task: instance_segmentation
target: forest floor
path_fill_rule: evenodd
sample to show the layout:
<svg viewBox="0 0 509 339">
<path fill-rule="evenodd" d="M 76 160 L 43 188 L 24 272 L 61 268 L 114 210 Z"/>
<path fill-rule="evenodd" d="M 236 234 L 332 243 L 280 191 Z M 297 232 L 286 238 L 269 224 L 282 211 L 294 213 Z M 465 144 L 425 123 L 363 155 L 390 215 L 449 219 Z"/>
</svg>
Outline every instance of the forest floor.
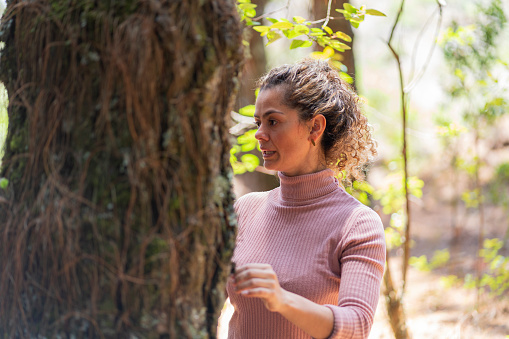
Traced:
<svg viewBox="0 0 509 339">
<path fill-rule="evenodd" d="M 501 300 L 491 300 L 484 298 L 482 305 L 477 311 L 475 310 L 476 296 L 475 290 L 469 290 L 457 287 L 449 288 L 442 286 L 439 275 L 432 273 L 423 273 L 411 267 L 409 271 L 408 289 L 405 298 L 405 308 L 407 316 L 407 324 L 413 339 L 481 339 L 488 338 L 497 339 L 509 338 L 509 302 Z M 377 310 L 373 327 L 369 339 L 394 339 L 385 308 L 385 303 L 382 295 Z"/>
<path fill-rule="evenodd" d="M 451 260 L 447 266 L 430 272 L 422 272 L 410 266 L 405 297 L 405 307 L 407 318 L 407 323 L 413 339 L 434 339 L 509 338 L 509 295 L 507 291 L 502 298 L 494 298 L 484 293 L 479 300 L 479 306 L 476 310 L 477 294 L 475 289 L 467 289 L 462 286 L 448 287 L 441 283 L 441 278 L 453 274 L 461 277 L 468 273 L 474 274 L 474 260 L 477 250 L 479 217 L 477 213 L 464 210 L 459 212 L 458 224 L 461 225 L 459 233 L 455 235 L 456 243 L 455 250 L 450 250 Z M 429 200 L 412 204 L 413 218 L 413 237 L 415 241 L 412 251 L 412 256 L 426 255 L 429 259 L 435 251 L 451 247 L 452 233 L 450 208 L 444 202 Z M 504 238 L 508 225 L 507 211 L 487 206 L 486 213 L 486 238 Z M 370 338 L 371 339 L 394 339 L 388 319 L 383 296 L 381 296 Z M 394 281 L 400 280 L 400 258 L 396 255 L 390 258 Z M 428 192 L 430 196 L 436 197 L 438 192 Z M 502 254 L 508 256 L 507 249 Z"/>
</svg>

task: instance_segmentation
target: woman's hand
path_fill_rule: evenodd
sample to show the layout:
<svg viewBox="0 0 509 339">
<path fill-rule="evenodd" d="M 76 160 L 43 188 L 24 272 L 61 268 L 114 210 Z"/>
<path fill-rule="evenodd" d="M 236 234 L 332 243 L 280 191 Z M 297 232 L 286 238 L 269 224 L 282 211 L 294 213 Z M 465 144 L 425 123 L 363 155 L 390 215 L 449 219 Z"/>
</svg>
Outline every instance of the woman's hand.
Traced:
<svg viewBox="0 0 509 339">
<path fill-rule="evenodd" d="M 260 298 L 264 303 L 266 308 L 270 311 L 279 313 L 287 319 L 315 338 L 325 338 L 329 336 L 333 329 L 334 325 L 334 316 L 331 309 L 325 306 L 317 304 L 301 296 L 281 288 L 276 274 L 270 264 L 258 264 L 255 263 L 242 266 L 236 268 L 235 272 L 231 277 L 237 292 L 246 297 Z"/>
<path fill-rule="evenodd" d="M 237 267 L 233 276 L 234 281 L 233 282 L 237 292 L 246 297 L 253 297 L 262 299 L 267 309 L 273 312 L 280 312 L 287 302 L 287 296 L 288 292 L 281 287 L 276 274 L 270 264 L 254 264 L 247 264 L 241 267 Z"/>
</svg>

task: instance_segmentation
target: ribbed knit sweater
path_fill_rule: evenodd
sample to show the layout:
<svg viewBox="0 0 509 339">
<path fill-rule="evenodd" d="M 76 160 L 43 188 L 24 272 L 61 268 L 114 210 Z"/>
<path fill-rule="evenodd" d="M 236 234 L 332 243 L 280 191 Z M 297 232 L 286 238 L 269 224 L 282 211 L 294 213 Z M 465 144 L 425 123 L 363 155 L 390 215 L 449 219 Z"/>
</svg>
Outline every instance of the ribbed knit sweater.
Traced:
<svg viewBox="0 0 509 339">
<path fill-rule="evenodd" d="M 279 172 L 281 186 L 271 191 L 251 193 L 239 198 L 235 204 L 239 227 L 236 246 L 232 260 L 238 266 L 249 263 L 269 263 L 277 275 L 281 287 L 331 309 L 334 315 L 334 326 L 330 338 L 367 338 L 372 325 L 385 264 L 385 243 L 383 226 L 377 214 L 344 191 L 330 169 L 319 172 L 295 177 L 288 177 Z M 311 338 L 308 334 L 277 313 L 268 311 L 260 299 L 245 297 L 234 292 L 233 286 L 229 284 L 226 291 L 235 310 L 229 324 L 228 339 Z"/>
</svg>

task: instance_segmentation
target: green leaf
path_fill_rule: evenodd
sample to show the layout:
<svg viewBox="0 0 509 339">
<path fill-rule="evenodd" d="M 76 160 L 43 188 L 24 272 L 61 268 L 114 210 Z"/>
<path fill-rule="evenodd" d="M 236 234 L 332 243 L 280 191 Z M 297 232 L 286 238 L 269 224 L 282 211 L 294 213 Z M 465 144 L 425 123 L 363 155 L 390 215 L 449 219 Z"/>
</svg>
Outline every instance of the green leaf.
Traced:
<svg viewBox="0 0 509 339">
<path fill-rule="evenodd" d="M 339 71 L 346 72 L 348 70 L 346 66 L 342 63 L 340 61 L 334 60 L 330 60 L 331 65 Z"/>
<path fill-rule="evenodd" d="M 4 178 L 0 178 L 0 188 L 5 190 L 7 187 L 9 183 L 8 179 Z"/>
<path fill-rule="evenodd" d="M 256 10 L 251 8 L 249 8 L 244 10 L 244 15 L 247 17 L 252 18 L 256 16 Z"/>
<path fill-rule="evenodd" d="M 251 154 L 244 154 L 246 155 L 242 155 L 241 160 L 247 170 L 247 171 L 251 172 L 255 171 L 258 166 L 259 166 L 260 162 L 259 158 L 255 155 Z"/>
<path fill-rule="evenodd" d="M 254 129 L 246 132 L 242 135 L 238 137 L 237 138 L 237 142 L 242 146 L 240 147 L 242 152 L 247 152 L 251 151 L 255 149 L 258 143 L 255 137 L 256 129 Z"/>
<path fill-rule="evenodd" d="M 345 2 L 344 4 L 343 2 L 343 6 L 346 11 L 350 13 L 357 13 L 357 9 L 353 6 L 350 4 Z"/>
<path fill-rule="evenodd" d="M 268 42 L 266 45 L 268 45 L 281 38 L 282 36 L 278 33 L 273 31 L 269 31 L 267 34 Z"/>
<path fill-rule="evenodd" d="M 283 33 L 287 38 L 291 40 L 292 39 L 296 38 L 297 36 L 301 35 L 301 34 L 297 32 L 293 29 L 286 29 L 288 30 L 284 30 Z"/>
<path fill-rule="evenodd" d="M 350 84 L 354 83 L 353 82 L 353 78 L 351 76 L 344 72 L 340 72 L 340 77 L 346 82 Z"/>
<path fill-rule="evenodd" d="M 267 26 L 257 26 L 252 28 L 254 29 L 254 30 L 261 33 L 267 32 L 267 31 L 271 29 Z"/>
<path fill-rule="evenodd" d="M 239 4 L 239 8 L 241 8 L 243 10 L 249 9 L 253 9 L 257 7 L 257 5 L 256 4 L 248 3 L 241 3 L 243 4 Z"/>
<path fill-rule="evenodd" d="M 326 31 L 330 36 L 331 34 L 332 36 L 333 32 L 331 28 L 327 26 L 323 26 L 322 29 Z"/>
<path fill-rule="evenodd" d="M 233 145 L 231 149 L 230 150 L 230 155 L 235 157 L 234 155 L 239 152 L 241 151 L 241 147 L 238 145 Z"/>
<path fill-rule="evenodd" d="M 321 52 L 316 51 L 311 53 L 311 57 L 315 59 L 321 59 L 319 60 L 326 59 L 323 55 L 323 53 Z"/>
<path fill-rule="evenodd" d="M 276 22 L 269 27 L 272 29 L 286 29 L 293 28 L 294 26 L 292 23 L 288 22 Z"/>
<path fill-rule="evenodd" d="M 359 24 L 364 20 L 364 16 L 361 16 L 356 18 L 352 18 L 349 20 L 352 24 L 352 22 L 355 22 Z"/>
<path fill-rule="evenodd" d="M 332 41 L 330 44 L 333 48 L 340 51 L 349 50 L 352 48 L 347 45 L 338 41 Z"/>
<path fill-rule="evenodd" d="M 310 41 L 306 41 L 302 40 L 294 39 L 291 44 L 290 49 L 294 49 L 300 47 L 310 47 L 312 46 L 312 42 Z"/>
<path fill-rule="evenodd" d="M 345 41 L 350 42 L 352 41 L 352 38 L 348 35 L 347 34 L 340 31 L 336 31 L 338 32 L 335 32 L 336 37 Z"/>
<path fill-rule="evenodd" d="M 386 16 L 385 14 L 377 10 L 373 9 L 367 9 L 366 12 L 367 15 L 378 16 Z"/>
<path fill-rule="evenodd" d="M 299 16 L 294 16 L 293 19 L 294 22 L 298 24 L 301 24 L 305 22 L 307 20 Z"/>
<path fill-rule="evenodd" d="M 353 188 L 356 190 L 361 191 L 371 194 L 375 193 L 374 192 L 374 187 L 372 186 L 368 183 L 364 181 L 361 182 L 356 180 L 353 183 Z"/>
<path fill-rule="evenodd" d="M 253 117 L 254 115 L 255 109 L 255 105 L 248 105 L 239 109 L 239 114 L 244 115 L 242 116 Z"/>
<path fill-rule="evenodd" d="M 330 46 L 326 46 L 322 52 L 315 52 L 311 53 L 311 56 L 316 59 L 327 59 L 331 57 L 335 54 L 334 50 Z"/>
<path fill-rule="evenodd" d="M 266 18 L 269 22 L 273 23 L 277 23 L 278 21 L 279 20 L 272 18 L 268 17 Z"/>
<path fill-rule="evenodd" d="M 323 38 L 322 40 L 322 37 L 318 37 L 316 41 L 320 47 L 324 48 L 326 47 L 326 43 L 325 45 Z"/>
<path fill-rule="evenodd" d="M 300 34 L 307 34 L 311 31 L 310 30 L 307 26 L 303 25 L 296 25 L 294 31 Z"/>
<path fill-rule="evenodd" d="M 246 171 L 245 165 L 243 163 L 235 161 L 235 162 L 230 161 L 231 163 L 232 168 L 235 175 L 237 175 L 245 173 Z"/>
</svg>

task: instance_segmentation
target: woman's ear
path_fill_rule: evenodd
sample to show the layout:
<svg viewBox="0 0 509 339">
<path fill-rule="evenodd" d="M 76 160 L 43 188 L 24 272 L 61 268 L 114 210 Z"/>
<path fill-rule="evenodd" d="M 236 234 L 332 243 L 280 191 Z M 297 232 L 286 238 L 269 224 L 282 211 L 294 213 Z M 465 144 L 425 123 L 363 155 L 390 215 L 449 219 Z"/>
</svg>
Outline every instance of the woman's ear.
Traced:
<svg viewBox="0 0 509 339">
<path fill-rule="evenodd" d="M 311 124 L 312 122 L 310 133 L 314 140 L 316 140 L 320 139 L 323 134 L 325 130 L 326 125 L 326 121 L 325 117 L 321 114 L 317 115 L 311 119 Z"/>
</svg>

